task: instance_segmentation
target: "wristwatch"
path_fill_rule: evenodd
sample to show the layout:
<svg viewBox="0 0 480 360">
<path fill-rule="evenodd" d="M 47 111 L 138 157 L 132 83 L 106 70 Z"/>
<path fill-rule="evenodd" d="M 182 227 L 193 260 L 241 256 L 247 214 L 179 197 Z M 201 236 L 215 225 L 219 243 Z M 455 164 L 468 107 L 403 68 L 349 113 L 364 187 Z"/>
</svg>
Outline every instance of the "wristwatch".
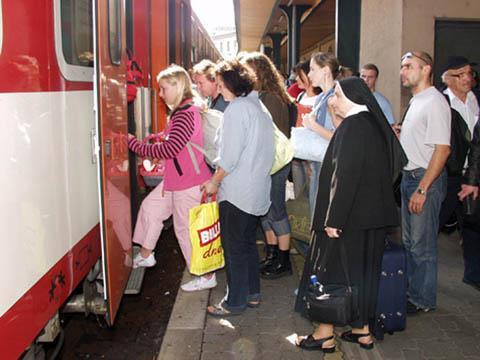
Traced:
<svg viewBox="0 0 480 360">
<path fill-rule="evenodd" d="M 420 188 L 417 188 L 416 192 L 421 195 L 426 195 L 427 191 L 419 187 Z"/>
</svg>

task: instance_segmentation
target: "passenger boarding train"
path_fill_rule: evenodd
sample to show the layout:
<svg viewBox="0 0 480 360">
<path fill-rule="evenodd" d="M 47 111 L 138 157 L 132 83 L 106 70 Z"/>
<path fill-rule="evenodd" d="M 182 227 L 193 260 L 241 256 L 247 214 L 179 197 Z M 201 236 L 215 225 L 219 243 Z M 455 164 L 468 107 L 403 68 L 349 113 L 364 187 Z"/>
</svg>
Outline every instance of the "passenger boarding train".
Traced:
<svg viewBox="0 0 480 360">
<path fill-rule="evenodd" d="M 83 282 L 84 293 L 77 298 L 78 309 L 104 314 L 107 324 L 113 325 L 131 270 L 132 246 L 131 194 L 137 189 L 131 188 L 129 163 L 126 136 L 129 128 L 135 128 L 138 138 L 165 126 L 165 105 L 158 99 L 155 75 L 172 61 L 190 68 L 193 52 L 199 60 L 206 55 L 216 61 L 219 56 L 202 27 L 192 28 L 190 0 L 0 0 L 0 123 L 3 146 L 0 155 L 2 201 L 0 205 L 0 245 L 4 252 L 0 264 L 0 359 L 15 359 L 24 356 L 37 340 L 46 341 L 54 339 L 59 323 L 57 313 L 70 303 L 73 290 Z M 133 108 L 134 116 L 128 116 L 126 91 L 127 47 L 131 50 L 144 73 Z M 103 282 L 100 287 L 91 282 L 99 274 Z"/>
</svg>

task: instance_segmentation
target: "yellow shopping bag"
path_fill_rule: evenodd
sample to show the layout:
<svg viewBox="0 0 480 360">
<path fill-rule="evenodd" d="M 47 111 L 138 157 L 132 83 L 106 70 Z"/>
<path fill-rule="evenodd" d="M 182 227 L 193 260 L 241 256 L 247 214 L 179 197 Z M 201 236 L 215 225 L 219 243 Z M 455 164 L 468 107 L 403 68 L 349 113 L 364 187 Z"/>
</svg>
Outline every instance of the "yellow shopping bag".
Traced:
<svg viewBox="0 0 480 360">
<path fill-rule="evenodd" d="M 219 216 L 219 206 L 214 197 L 212 202 L 205 202 L 205 194 L 202 203 L 198 206 L 189 210 L 189 224 L 190 238 L 192 246 L 192 251 L 190 267 L 190 273 L 197 275 L 201 275 L 222 268 L 224 265 L 223 249 L 221 244 Z"/>
</svg>

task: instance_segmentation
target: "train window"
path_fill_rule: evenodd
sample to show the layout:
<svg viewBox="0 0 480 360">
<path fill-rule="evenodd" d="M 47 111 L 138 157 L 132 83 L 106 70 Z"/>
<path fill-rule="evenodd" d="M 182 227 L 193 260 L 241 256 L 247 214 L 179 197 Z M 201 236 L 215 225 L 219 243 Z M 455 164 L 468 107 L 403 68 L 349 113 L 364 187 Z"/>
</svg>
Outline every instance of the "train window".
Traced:
<svg viewBox="0 0 480 360">
<path fill-rule="evenodd" d="M 67 63 L 73 65 L 93 67 L 93 48 L 92 15 L 92 5 L 91 1 L 85 0 L 75 1 L 77 0 L 61 0 L 61 7 L 62 29 L 62 47 L 64 56 Z"/>
<path fill-rule="evenodd" d="M 111 61 L 113 64 L 118 65 L 121 63 L 122 47 L 121 19 L 121 2 L 117 0 L 108 0 L 109 20 L 109 46 Z"/>
<path fill-rule="evenodd" d="M 66 79 L 73 81 L 92 81 L 93 73 L 93 33 L 92 2 L 89 0 L 57 0 L 54 2 L 55 24 L 55 46 L 58 63 L 62 73 Z"/>
</svg>

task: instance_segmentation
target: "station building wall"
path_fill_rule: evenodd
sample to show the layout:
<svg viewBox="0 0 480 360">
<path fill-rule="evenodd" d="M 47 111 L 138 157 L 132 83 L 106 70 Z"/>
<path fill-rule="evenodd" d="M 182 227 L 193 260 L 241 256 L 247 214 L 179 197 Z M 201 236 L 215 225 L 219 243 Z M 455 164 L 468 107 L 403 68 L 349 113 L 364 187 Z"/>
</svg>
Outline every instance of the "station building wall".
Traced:
<svg viewBox="0 0 480 360">
<path fill-rule="evenodd" d="M 399 120 L 407 104 L 410 97 L 409 91 L 401 87 L 399 76 L 400 57 L 406 52 L 412 50 L 424 50 L 434 56 L 435 19 L 476 20 L 480 20 L 480 1 L 472 0 L 385 0 L 363 0 L 361 14 L 360 61 L 359 66 L 368 62 L 374 62 L 380 69 L 380 75 L 377 85 L 377 90 L 383 93 L 392 103 L 396 119 Z"/>
</svg>

